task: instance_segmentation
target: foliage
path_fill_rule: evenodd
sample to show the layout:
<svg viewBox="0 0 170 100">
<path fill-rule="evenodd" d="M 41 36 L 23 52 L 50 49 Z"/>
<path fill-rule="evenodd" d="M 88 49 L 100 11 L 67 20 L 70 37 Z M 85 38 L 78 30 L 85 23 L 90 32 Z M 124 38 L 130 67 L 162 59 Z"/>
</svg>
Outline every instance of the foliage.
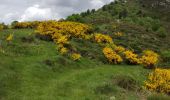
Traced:
<svg viewBox="0 0 170 100">
<path fill-rule="evenodd" d="M 149 80 L 145 81 L 145 88 L 151 91 L 155 91 L 157 92 L 170 94 L 170 82 L 169 84 L 170 80 L 170 70 L 168 69 L 156 69 L 151 73 L 149 74 L 148 79 Z"/>
<path fill-rule="evenodd" d="M 133 48 L 131 49 L 135 49 L 136 52 L 142 52 L 143 48 L 146 49 L 151 49 L 155 51 L 156 51 L 160 48 L 168 48 L 170 44 L 168 37 L 169 21 L 163 23 L 161 19 L 163 19 L 166 17 L 154 17 L 158 15 L 156 14 L 152 14 L 152 11 L 147 11 L 149 10 L 142 6 L 146 4 L 144 3 L 150 1 L 144 0 L 144 2 L 141 0 L 118 0 L 113 2 L 109 4 L 104 5 L 103 7 L 97 10 L 94 13 L 90 12 L 89 14 L 82 16 L 84 15 L 79 14 L 81 18 L 83 21 L 83 23 L 92 24 L 95 30 L 95 32 L 102 33 L 109 35 L 114 39 L 116 44 L 120 44 L 126 47 Z M 124 33 L 127 36 L 119 38 L 112 33 L 118 32 L 120 32 L 119 31 Z M 117 25 L 116 31 L 114 28 L 109 28 L 112 27 L 112 23 L 116 23 Z M 161 37 L 168 38 L 164 40 L 162 40 L 162 39 Z M 169 11 L 168 10 L 168 9 L 164 11 L 164 13 Z M 153 9 L 150 9 L 156 11 L 159 9 Z M 158 14 L 162 15 L 162 12 Z M 165 43 L 165 45 L 161 44 Z M 153 0 L 151 1 L 154 2 Z"/>
</svg>

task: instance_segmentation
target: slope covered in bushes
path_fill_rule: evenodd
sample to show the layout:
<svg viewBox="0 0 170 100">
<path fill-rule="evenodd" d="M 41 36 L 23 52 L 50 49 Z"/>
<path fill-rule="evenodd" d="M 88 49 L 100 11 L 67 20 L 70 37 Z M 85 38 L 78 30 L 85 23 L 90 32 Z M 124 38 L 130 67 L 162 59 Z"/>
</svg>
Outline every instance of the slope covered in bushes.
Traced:
<svg viewBox="0 0 170 100">
<path fill-rule="evenodd" d="M 93 25 L 95 31 L 102 33 L 111 35 L 114 40 L 116 44 L 119 44 L 126 47 L 131 48 L 136 50 L 136 52 L 140 52 L 145 49 L 151 49 L 153 50 L 161 53 L 169 51 L 170 45 L 170 36 L 169 27 L 170 27 L 168 19 L 162 19 L 164 15 L 166 18 L 170 18 L 166 15 L 162 14 L 162 11 L 157 11 L 157 9 L 164 9 L 163 12 L 168 13 L 169 11 L 168 7 L 170 6 L 169 3 L 166 3 L 166 7 L 162 8 L 162 7 L 158 5 L 154 5 L 154 7 L 150 8 L 152 3 L 158 2 L 157 3 L 162 5 L 161 1 L 157 0 L 127 0 L 116 0 L 116 1 L 106 5 L 101 8 L 97 10 L 89 10 L 85 12 L 78 14 L 74 14 L 70 16 L 68 16 L 67 20 L 81 22 Z M 125 34 L 121 37 L 119 37 L 115 36 L 115 33 L 119 31 Z M 168 59 L 165 59 L 168 57 L 164 57 L 163 61 L 167 62 Z"/>
</svg>

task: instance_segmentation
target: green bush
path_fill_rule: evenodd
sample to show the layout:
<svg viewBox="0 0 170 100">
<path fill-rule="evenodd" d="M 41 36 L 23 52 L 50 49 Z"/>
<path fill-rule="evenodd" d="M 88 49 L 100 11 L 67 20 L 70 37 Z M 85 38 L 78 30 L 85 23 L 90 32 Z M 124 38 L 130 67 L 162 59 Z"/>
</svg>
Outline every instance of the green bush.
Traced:
<svg viewBox="0 0 170 100">
<path fill-rule="evenodd" d="M 0 24 L 0 31 L 3 30 L 3 25 Z"/>
<path fill-rule="evenodd" d="M 157 30 L 157 33 L 159 33 L 159 36 L 163 38 L 165 38 L 167 36 L 167 32 L 166 32 L 165 28 L 161 27 Z"/>
</svg>

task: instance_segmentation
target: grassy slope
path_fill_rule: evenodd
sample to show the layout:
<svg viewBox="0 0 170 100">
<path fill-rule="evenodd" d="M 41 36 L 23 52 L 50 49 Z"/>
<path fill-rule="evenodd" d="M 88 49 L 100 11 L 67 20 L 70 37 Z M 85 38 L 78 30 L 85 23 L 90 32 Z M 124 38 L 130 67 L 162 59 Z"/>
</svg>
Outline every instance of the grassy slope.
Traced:
<svg viewBox="0 0 170 100">
<path fill-rule="evenodd" d="M 114 65 L 105 65 L 96 61 L 85 59 L 87 58 L 82 58 L 82 60 L 78 62 L 73 62 L 70 60 L 57 54 L 55 49 L 55 45 L 51 42 L 47 42 L 39 40 L 34 38 L 32 42 L 22 42 L 20 38 L 27 37 L 33 37 L 28 35 L 33 32 L 33 30 L 24 29 L 20 30 L 4 30 L 0 35 L 1 40 L 5 38 L 6 34 L 14 32 L 14 40 L 8 44 L 3 40 L 2 45 L 5 52 L 0 51 L 0 100 L 61 100 L 108 100 L 111 96 L 115 96 L 117 100 L 131 100 L 142 99 L 146 97 L 143 93 L 136 90 L 136 89 L 131 91 L 122 88 L 113 82 L 114 78 L 112 78 L 121 75 L 125 76 L 129 76 L 139 83 L 139 86 L 142 86 L 144 80 L 145 80 L 148 70 L 143 69 L 141 66 Z M 109 86 L 106 85 L 109 84 Z"/>
</svg>

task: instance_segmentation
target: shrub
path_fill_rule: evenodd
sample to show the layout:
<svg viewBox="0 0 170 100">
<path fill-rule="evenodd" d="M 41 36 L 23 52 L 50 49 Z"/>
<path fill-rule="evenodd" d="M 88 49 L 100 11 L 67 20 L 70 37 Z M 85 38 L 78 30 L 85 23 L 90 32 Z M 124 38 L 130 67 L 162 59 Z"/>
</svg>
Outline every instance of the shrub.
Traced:
<svg viewBox="0 0 170 100">
<path fill-rule="evenodd" d="M 77 53 L 73 53 L 71 56 L 71 58 L 75 61 L 80 60 L 81 56 L 81 55 Z"/>
<path fill-rule="evenodd" d="M 133 52 L 133 51 L 128 50 L 124 52 L 125 59 L 127 60 L 129 64 L 136 64 L 134 65 L 139 64 L 141 63 L 139 57 L 138 59 L 138 55 L 134 53 Z"/>
<path fill-rule="evenodd" d="M 159 33 L 159 36 L 163 38 L 165 38 L 167 36 L 167 32 L 166 32 L 165 28 L 161 27 L 157 30 L 157 33 Z"/>
<path fill-rule="evenodd" d="M 156 69 L 151 73 L 149 74 L 148 79 L 149 80 L 145 81 L 145 88 L 151 91 L 155 91 L 157 92 L 170 94 L 170 70 L 168 69 Z"/>
<path fill-rule="evenodd" d="M 120 57 L 122 56 L 119 56 L 115 51 L 114 52 L 112 48 L 106 47 L 103 49 L 103 52 L 105 56 L 108 60 L 110 63 L 118 64 L 122 62 L 124 60 Z"/>
<path fill-rule="evenodd" d="M 63 56 L 64 54 L 68 53 L 68 49 L 64 47 L 62 47 L 59 51 Z"/>
<path fill-rule="evenodd" d="M 114 51 L 117 53 L 121 53 L 125 51 L 125 48 L 121 46 L 115 46 Z"/>
<path fill-rule="evenodd" d="M 143 50 L 143 56 L 141 58 L 141 62 L 144 66 L 146 68 L 154 68 L 158 62 L 159 58 L 159 55 L 153 51 L 149 50 L 145 50 L 144 52 Z"/>
<path fill-rule="evenodd" d="M 113 42 L 112 38 L 108 35 L 106 35 L 99 33 L 93 33 L 95 34 L 94 37 L 96 42 L 99 43 L 113 43 Z"/>
<path fill-rule="evenodd" d="M 77 14 L 73 14 L 70 16 L 68 16 L 66 20 L 70 21 L 83 22 L 83 20 L 81 16 L 82 15 Z"/>
</svg>

